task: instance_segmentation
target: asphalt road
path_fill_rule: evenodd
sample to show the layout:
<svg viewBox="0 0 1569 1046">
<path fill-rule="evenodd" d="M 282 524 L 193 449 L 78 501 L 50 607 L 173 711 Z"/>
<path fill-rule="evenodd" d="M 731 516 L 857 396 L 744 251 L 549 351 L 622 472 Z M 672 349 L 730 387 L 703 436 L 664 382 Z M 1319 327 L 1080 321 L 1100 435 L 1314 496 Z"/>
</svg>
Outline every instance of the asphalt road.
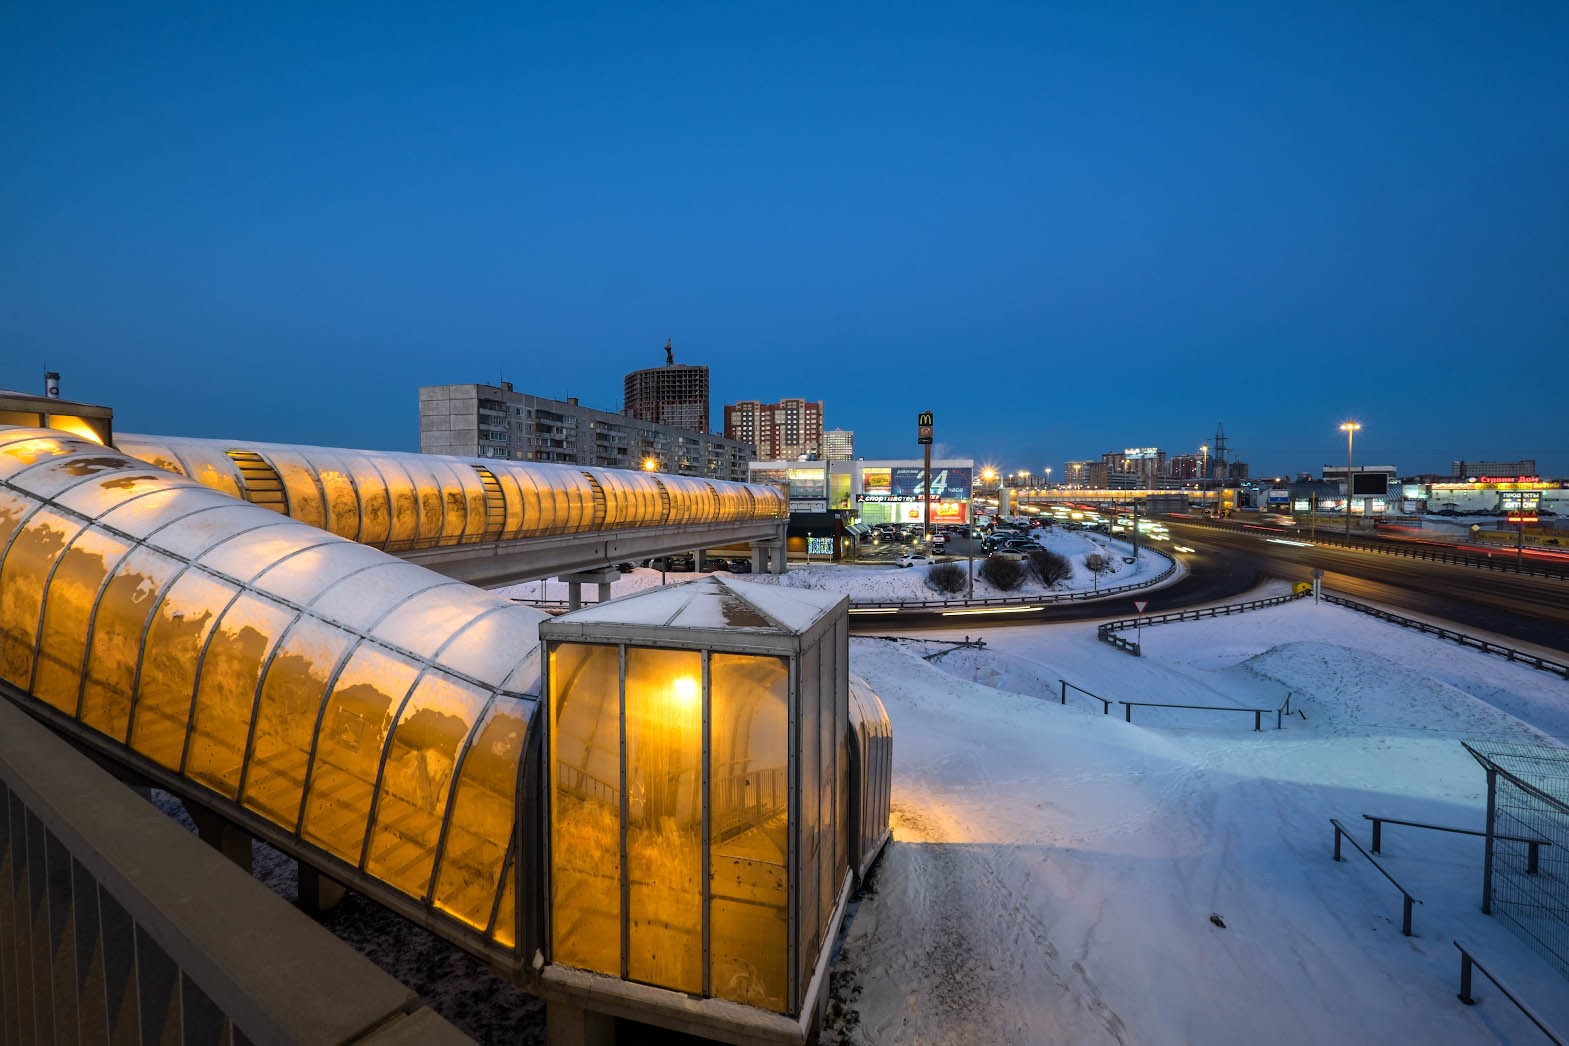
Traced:
<svg viewBox="0 0 1569 1046">
<path fill-rule="evenodd" d="M 1029 614 L 966 618 L 964 626 L 980 628 L 1133 615 L 1133 599 L 1148 599 L 1148 613 L 1159 613 L 1230 599 L 1241 599 L 1265 579 L 1311 580 L 1313 568 L 1324 569 L 1324 588 L 1338 594 L 1448 621 L 1458 628 L 1484 631 L 1569 654 L 1569 581 L 1522 576 L 1351 549 L 1272 542 L 1267 534 L 1169 522 L 1172 541 L 1159 544 L 1160 551 L 1180 557 L 1189 575 L 1171 586 L 1114 600 L 1053 605 Z M 896 616 L 851 621 L 854 631 L 873 631 L 930 625 L 941 618 L 909 611 Z M 1174 553 L 1173 545 L 1189 546 L 1193 552 Z"/>
<path fill-rule="evenodd" d="M 1325 570 L 1324 586 L 1333 593 L 1449 620 L 1457 626 L 1484 630 L 1555 650 L 1569 652 L 1569 582 L 1483 570 L 1350 549 L 1321 546 L 1307 547 L 1271 542 L 1266 536 L 1174 522 L 1168 524 L 1174 541 L 1196 548 L 1192 561 L 1216 557 L 1230 562 L 1235 571 L 1291 580 L 1310 580 L 1314 567 Z M 1184 602 L 1192 601 L 1175 586 L 1168 590 Z"/>
</svg>

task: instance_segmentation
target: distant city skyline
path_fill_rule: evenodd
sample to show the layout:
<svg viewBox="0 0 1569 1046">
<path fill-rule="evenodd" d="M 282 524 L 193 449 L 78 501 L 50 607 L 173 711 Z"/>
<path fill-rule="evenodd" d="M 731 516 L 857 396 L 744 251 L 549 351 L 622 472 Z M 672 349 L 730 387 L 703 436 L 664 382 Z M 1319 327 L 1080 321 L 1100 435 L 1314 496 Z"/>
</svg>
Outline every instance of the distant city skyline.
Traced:
<svg viewBox="0 0 1569 1046">
<path fill-rule="evenodd" d="M 511 380 L 519 391 L 620 410 L 623 375 L 674 359 L 711 368 L 710 404 L 820 397 L 826 425 L 854 429 L 858 456 L 914 456 L 916 412 L 933 410 L 943 452 L 1032 471 L 1134 445 L 1193 454 L 1221 423 L 1255 476 L 1312 471 L 1345 460 L 1341 421 L 1359 420 L 1354 457 L 1412 473 L 1445 472 L 1451 459 L 1537 459 L 1544 475 L 1569 476 L 1561 397 L 1569 371 L 1569 5 L 1191 10 L 1155 4 L 1121 11 L 902 7 L 894 11 L 603 8 L 394 11 L 128 7 L 99 18 L 44 4 L 8 11 L 0 38 L 0 132 L 10 155 L 0 214 L 0 386 L 33 392 L 56 369 L 66 396 L 112 404 L 124 430 L 388 449 L 417 448 L 419 386 Z"/>
</svg>

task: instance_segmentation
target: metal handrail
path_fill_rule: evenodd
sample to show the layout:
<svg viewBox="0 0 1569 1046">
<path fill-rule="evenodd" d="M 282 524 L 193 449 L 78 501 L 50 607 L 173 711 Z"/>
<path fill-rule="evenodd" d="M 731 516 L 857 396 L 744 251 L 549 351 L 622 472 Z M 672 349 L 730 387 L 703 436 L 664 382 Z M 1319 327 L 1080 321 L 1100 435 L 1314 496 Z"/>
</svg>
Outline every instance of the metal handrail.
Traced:
<svg viewBox="0 0 1569 1046">
<path fill-rule="evenodd" d="M 1489 833 L 1482 830 L 1437 825 L 1379 816 L 1363 813 L 1362 817 L 1373 823 L 1371 852 L 1375 854 L 1381 853 L 1382 825 L 1386 823 L 1456 834 L 1487 838 Z M 1539 847 L 1552 845 L 1551 841 L 1526 837 L 1494 833 L 1491 838 L 1528 844 L 1528 857 L 1527 874 L 1536 874 L 1539 870 Z"/>
<path fill-rule="evenodd" d="M 1325 592 L 1321 596 L 1327 602 L 1360 612 L 1404 627 L 1408 627 L 1488 653 L 1526 664 L 1540 670 L 1552 672 L 1569 679 L 1569 664 L 1542 657 L 1514 648 L 1494 643 L 1450 629 L 1409 618 L 1366 604 Z"/>
<path fill-rule="evenodd" d="M 1277 717 L 1277 730 L 1283 728 L 1283 719 L 1284 705 L 1273 709 L 1232 706 L 1210 706 L 1142 701 L 1120 701 L 1125 707 L 1125 722 L 1132 723 L 1131 712 L 1133 706 L 1197 710 L 1244 712 L 1253 713 L 1255 718 L 1254 732 L 1260 732 L 1263 713 L 1274 712 Z"/>
<path fill-rule="evenodd" d="M 1341 850 L 1341 838 L 1345 838 L 1403 895 L 1402 935 L 1412 936 L 1411 928 L 1413 904 L 1422 902 L 1414 897 L 1370 854 L 1359 844 L 1347 829 L 1335 818 L 1329 818 L 1335 830 L 1333 859 L 1338 862 L 1343 861 Z"/>
<path fill-rule="evenodd" d="M 1181 522 L 1238 532 L 1252 530 L 1289 535 L 1294 539 L 1308 541 L 1312 544 L 1346 548 L 1488 570 L 1560 580 L 1569 579 L 1569 572 L 1544 566 L 1517 564 L 1508 553 L 1515 550 L 1501 547 L 1502 555 L 1497 557 L 1457 551 L 1453 553 L 1438 549 L 1415 547 L 1399 542 L 1382 542 L 1375 537 L 1354 536 L 1350 539 L 1330 533 L 1303 534 L 1296 528 L 1289 529 L 1251 523 L 1190 518 Z"/>
<path fill-rule="evenodd" d="M 1143 626 L 1148 626 L 1176 621 L 1198 620 L 1208 617 L 1223 616 L 1292 602 L 1309 594 L 1293 592 L 1244 602 L 1145 616 L 1141 618 L 1128 618 L 1102 623 L 1098 628 L 1099 632 L 1108 633 Z"/>
<path fill-rule="evenodd" d="M 1464 944 L 1457 940 L 1453 944 L 1461 954 L 1460 989 L 1457 997 L 1467 1005 L 1475 1005 L 1476 1001 L 1471 994 L 1472 977 L 1471 972 L 1473 966 L 1480 970 L 1550 1041 L 1558 1046 L 1564 1046 L 1565 1040 L 1554 1031 L 1525 1003 L 1517 997 L 1490 971 L 1480 962 Z"/>
<path fill-rule="evenodd" d="M 1109 708 L 1111 704 L 1118 703 L 1113 699 L 1107 699 L 1068 682 L 1064 679 L 1058 678 L 1061 685 L 1061 694 L 1060 703 L 1066 705 L 1066 693 L 1069 688 L 1103 703 L 1103 715 L 1109 715 Z"/>
</svg>

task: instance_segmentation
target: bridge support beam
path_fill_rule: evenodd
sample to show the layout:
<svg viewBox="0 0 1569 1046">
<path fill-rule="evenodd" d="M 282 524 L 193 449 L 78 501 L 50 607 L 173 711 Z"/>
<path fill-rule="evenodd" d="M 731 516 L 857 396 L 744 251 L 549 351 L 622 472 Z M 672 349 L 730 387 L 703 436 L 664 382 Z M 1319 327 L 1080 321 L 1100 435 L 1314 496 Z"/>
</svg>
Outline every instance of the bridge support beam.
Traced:
<svg viewBox="0 0 1569 1046">
<path fill-rule="evenodd" d="M 614 1018 L 607 1014 L 592 1011 L 564 1002 L 552 999 L 546 1004 L 546 1046 L 614 1046 L 616 1039 Z"/>
<path fill-rule="evenodd" d="M 706 549 L 693 549 L 694 567 L 695 572 L 700 573 L 705 573 L 708 569 L 708 557 Z"/>
<path fill-rule="evenodd" d="M 250 875 L 253 869 L 253 840 L 251 835 L 221 816 L 195 803 L 185 803 L 186 808 L 197 828 L 199 837 Z"/>
<path fill-rule="evenodd" d="M 569 609 L 576 610 L 582 606 L 582 584 L 597 584 L 597 596 L 599 602 L 607 602 L 610 598 L 611 583 L 620 576 L 618 570 L 608 567 L 603 569 L 561 575 L 556 579 L 567 584 Z"/>
<path fill-rule="evenodd" d="M 785 540 L 782 534 L 779 538 L 772 540 L 754 540 L 751 544 L 751 554 L 753 573 L 785 574 L 787 570 Z"/>
<path fill-rule="evenodd" d="M 347 892 L 345 886 L 302 861 L 297 861 L 298 874 L 297 903 L 300 909 L 314 918 L 319 918 L 335 909 L 343 900 Z"/>
</svg>

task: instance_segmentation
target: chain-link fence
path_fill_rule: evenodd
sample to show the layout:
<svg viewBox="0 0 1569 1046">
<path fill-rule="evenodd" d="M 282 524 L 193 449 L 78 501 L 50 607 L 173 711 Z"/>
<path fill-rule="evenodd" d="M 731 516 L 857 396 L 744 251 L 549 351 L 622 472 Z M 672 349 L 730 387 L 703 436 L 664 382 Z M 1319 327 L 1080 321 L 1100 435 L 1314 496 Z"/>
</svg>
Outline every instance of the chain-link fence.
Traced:
<svg viewBox="0 0 1569 1046">
<path fill-rule="evenodd" d="M 1569 977 L 1569 749 L 1553 745 L 1482 742 L 1464 744 L 1488 774 L 1488 834 L 1484 873 L 1484 909 L 1507 924 Z"/>
</svg>

